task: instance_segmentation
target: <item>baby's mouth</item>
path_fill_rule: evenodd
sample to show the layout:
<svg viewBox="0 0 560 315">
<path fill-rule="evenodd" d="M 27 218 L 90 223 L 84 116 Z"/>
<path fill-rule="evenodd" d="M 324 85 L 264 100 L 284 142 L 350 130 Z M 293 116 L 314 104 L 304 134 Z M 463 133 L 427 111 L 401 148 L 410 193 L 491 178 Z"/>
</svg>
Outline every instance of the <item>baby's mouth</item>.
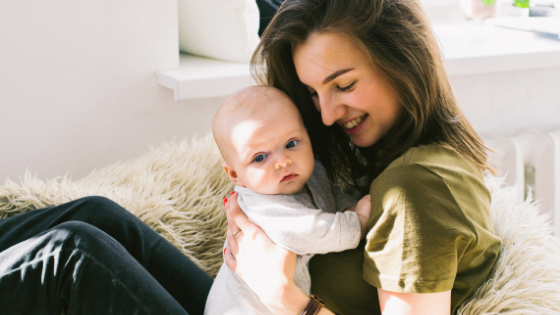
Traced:
<svg viewBox="0 0 560 315">
<path fill-rule="evenodd" d="M 282 182 L 289 181 L 293 179 L 298 176 L 298 175 L 294 173 L 290 173 L 283 176 L 283 177 L 281 181 Z"/>
</svg>

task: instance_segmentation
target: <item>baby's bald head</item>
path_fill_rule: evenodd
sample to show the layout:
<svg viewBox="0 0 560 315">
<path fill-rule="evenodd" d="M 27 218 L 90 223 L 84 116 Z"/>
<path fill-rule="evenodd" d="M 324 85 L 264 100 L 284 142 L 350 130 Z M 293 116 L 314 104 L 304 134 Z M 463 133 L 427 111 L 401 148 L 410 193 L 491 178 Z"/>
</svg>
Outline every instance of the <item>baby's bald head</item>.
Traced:
<svg viewBox="0 0 560 315">
<path fill-rule="evenodd" d="M 261 86 L 252 86 L 241 90 L 228 97 L 219 109 L 213 120 L 212 129 L 215 140 L 225 161 L 222 165 L 225 172 L 233 183 L 239 186 L 247 188 L 260 194 L 293 194 L 301 190 L 312 175 L 314 167 L 314 157 L 311 143 L 301 116 L 295 105 L 288 96 L 276 88 Z"/>
<path fill-rule="evenodd" d="M 216 142 L 225 161 L 229 163 L 231 161 L 233 152 L 235 152 L 234 144 L 232 143 L 231 134 L 234 127 L 241 122 L 248 119 L 260 119 L 271 113 L 273 109 L 280 107 L 282 112 L 286 111 L 292 114 L 294 110 L 298 118 L 301 122 L 301 117 L 295 105 L 285 93 L 275 88 L 271 87 L 255 85 L 239 90 L 228 97 L 221 106 L 214 117 L 212 125 L 212 131 Z"/>
</svg>

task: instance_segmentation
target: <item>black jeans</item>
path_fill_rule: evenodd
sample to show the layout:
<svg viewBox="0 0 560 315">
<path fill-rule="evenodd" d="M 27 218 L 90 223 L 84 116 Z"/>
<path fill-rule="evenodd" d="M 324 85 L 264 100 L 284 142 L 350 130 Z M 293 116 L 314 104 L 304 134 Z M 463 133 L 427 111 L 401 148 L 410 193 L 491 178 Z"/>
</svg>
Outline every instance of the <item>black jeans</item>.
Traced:
<svg viewBox="0 0 560 315">
<path fill-rule="evenodd" d="M 51 314 L 60 315 L 63 310 L 67 315 L 80 314 L 203 314 L 205 302 L 213 280 L 172 245 L 140 220 L 119 205 L 103 197 L 87 197 L 58 206 L 26 212 L 13 217 L 0 220 L 0 314 Z"/>
</svg>

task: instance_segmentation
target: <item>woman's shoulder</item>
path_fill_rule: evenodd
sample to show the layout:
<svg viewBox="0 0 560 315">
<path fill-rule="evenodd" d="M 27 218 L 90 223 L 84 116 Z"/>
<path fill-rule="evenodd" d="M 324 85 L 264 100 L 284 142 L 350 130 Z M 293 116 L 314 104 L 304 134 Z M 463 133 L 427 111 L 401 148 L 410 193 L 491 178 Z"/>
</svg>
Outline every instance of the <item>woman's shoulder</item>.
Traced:
<svg viewBox="0 0 560 315">
<path fill-rule="evenodd" d="M 462 155 L 442 145 L 434 144 L 424 146 L 411 148 L 393 162 L 380 174 L 379 178 L 403 178 L 406 182 L 413 177 L 427 178 L 436 177 L 433 179 L 437 179 L 451 183 L 464 183 L 474 181 L 484 183 L 484 178 L 482 170 Z"/>
<path fill-rule="evenodd" d="M 403 165 L 414 164 L 426 167 L 428 169 L 435 169 L 452 165 L 471 169 L 478 169 L 475 165 L 470 162 L 467 158 L 453 150 L 443 145 L 435 144 L 417 147 L 413 147 L 409 149 L 402 155 L 390 164 L 389 168 L 395 168 Z"/>
<path fill-rule="evenodd" d="M 491 230 L 489 209 L 490 201 L 490 194 L 485 184 L 483 172 L 466 158 L 450 149 L 435 144 L 422 147 L 411 148 L 400 157 L 391 163 L 371 184 L 370 190 L 371 196 L 385 201 L 389 197 L 401 199 L 406 199 L 407 209 L 417 211 L 426 211 L 435 207 L 444 208 L 451 212 L 468 217 L 468 221 L 473 220 Z"/>
</svg>

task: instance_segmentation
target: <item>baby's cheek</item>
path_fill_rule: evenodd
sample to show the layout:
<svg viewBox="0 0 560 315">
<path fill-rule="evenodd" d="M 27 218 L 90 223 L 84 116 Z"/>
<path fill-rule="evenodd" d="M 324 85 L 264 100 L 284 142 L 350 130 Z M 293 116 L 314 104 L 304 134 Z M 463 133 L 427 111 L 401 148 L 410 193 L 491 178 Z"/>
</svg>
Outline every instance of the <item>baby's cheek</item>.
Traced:
<svg viewBox="0 0 560 315">
<path fill-rule="evenodd" d="M 270 178 L 264 170 L 258 169 L 250 169 L 247 173 L 247 180 L 248 182 L 247 186 L 254 191 L 260 193 L 267 193 L 267 191 L 270 187 L 269 186 L 271 181 Z"/>
</svg>

